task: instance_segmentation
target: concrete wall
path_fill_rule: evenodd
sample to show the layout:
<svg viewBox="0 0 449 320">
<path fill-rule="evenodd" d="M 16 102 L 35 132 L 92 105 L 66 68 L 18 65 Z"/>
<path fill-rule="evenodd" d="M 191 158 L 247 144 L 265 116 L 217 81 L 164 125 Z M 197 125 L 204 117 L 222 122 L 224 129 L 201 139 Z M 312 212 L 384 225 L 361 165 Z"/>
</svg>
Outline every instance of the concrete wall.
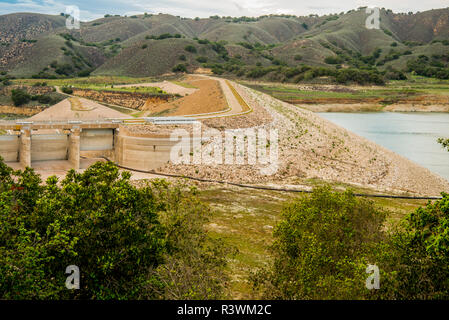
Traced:
<svg viewBox="0 0 449 320">
<path fill-rule="evenodd" d="M 0 155 L 4 160 L 6 162 L 18 162 L 19 160 L 19 136 L 15 135 L 0 135 Z"/>
<path fill-rule="evenodd" d="M 67 134 L 58 134 L 44 135 L 33 134 L 31 137 L 31 161 L 39 161 L 62 160 L 67 160 L 69 143 L 68 136 Z"/>
<path fill-rule="evenodd" d="M 80 151 L 101 151 L 112 150 L 113 148 L 114 134 L 114 130 L 110 129 L 83 129 L 80 136 Z"/>
<path fill-rule="evenodd" d="M 167 163 L 170 159 L 170 152 L 173 145 L 177 143 L 169 141 L 169 138 L 153 138 L 133 137 L 117 135 L 115 145 L 115 161 L 122 166 L 134 169 L 147 171 L 156 169 Z"/>
<path fill-rule="evenodd" d="M 80 169 L 80 156 L 91 158 L 105 156 L 123 166 L 133 169 L 149 171 L 157 169 L 169 162 L 172 147 L 180 142 L 171 142 L 169 137 L 136 137 L 128 136 L 112 129 L 72 129 L 71 131 L 60 134 L 37 134 L 28 130 L 22 130 L 21 136 L 13 135 L 0 136 L 0 155 L 8 162 L 20 162 L 23 167 L 32 165 L 33 161 L 67 160 L 74 169 Z"/>
</svg>

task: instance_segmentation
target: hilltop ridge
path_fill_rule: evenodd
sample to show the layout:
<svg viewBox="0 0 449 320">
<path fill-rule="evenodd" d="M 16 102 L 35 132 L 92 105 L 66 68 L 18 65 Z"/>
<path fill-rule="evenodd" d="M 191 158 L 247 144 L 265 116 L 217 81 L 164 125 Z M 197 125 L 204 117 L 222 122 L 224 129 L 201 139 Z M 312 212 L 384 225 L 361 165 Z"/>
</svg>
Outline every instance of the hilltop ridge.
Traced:
<svg viewBox="0 0 449 320">
<path fill-rule="evenodd" d="M 17 13 L 0 16 L 0 70 L 16 77 L 47 78 L 91 74 L 106 75 L 151 76 L 178 71 L 193 71 L 200 67 L 207 68 L 218 74 L 231 73 L 239 77 L 262 77 L 273 72 L 277 68 L 297 68 L 301 66 L 336 68 L 351 68 L 407 71 L 407 63 L 424 55 L 440 64 L 441 69 L 447 68 L 447 54 L 449 42 L 449 8 L 432 10 L 419 13 L 398 14 L 386 9 L 381 10 L 381 28 L 377 30 L 366 29 L 365 22 L 368 16 L 364 7 L 344 13 L 321 16 L 313 15 L 302 17 L 287 15 L 272 15 L 255 18 L 243 17 L 238 18 L 213 16 L 205 19 L 192 19 L 163 14 L 153 15 L 149 14 L 126 17 L 105 14 L 104 18 L 81 23 L 81 30 L 66 30 L 65 17 L 30 13 Z"/>
</svg>

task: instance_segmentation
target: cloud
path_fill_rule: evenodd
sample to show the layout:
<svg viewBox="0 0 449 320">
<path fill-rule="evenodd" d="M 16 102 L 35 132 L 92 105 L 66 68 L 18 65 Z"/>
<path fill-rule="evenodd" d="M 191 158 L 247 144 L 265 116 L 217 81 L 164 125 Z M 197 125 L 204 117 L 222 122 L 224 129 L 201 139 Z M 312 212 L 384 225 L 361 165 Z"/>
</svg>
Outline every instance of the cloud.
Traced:
<svg viewBox="0 0 449 320">
<path fill-rule="evenodd" d="M 449 5 L 448 0 L 367 0 L 314 0 L 312 6 L 310 1 L 298 0 L 225 0 L 216 1 L 206 0 L 99 0 L 95 1 L 89 0 L 0 0 L 0 14 L 4 14 L 16 12 L 33 12 L 51 14 L 58 14 L 65 11 L 65 7 L 69 5 L 75 5 L 79 7 L 81 12 L 81 21 L 90 20 L 101 17 L 105 14 L 134 14 L 147 12 L 152 13 L 165 13 L 187 17 L 207 17 L 212 15 L 237 16 L 245 15 L 250 16 L 256 16 L 273 13 L 285 13 L 298 15 L 338 13 L 362 6 L 375 6 L 389 8 L 396 12 L 421 11 L 437 8 L 443 8 Z"/>
</svg>

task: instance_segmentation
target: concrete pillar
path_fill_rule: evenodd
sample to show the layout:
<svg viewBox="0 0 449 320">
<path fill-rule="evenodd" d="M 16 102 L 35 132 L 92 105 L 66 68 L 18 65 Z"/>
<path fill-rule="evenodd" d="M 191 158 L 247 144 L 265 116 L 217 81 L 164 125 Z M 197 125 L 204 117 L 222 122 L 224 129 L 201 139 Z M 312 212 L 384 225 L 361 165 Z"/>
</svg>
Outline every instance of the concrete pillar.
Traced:
<svg viewBox="0 0 449 320">
<path fill-rule="evenodd" d="M 31 130 L 29 129 L 24 129 L 22 130 L 21 131 L 20 139 L 19 154 L 19 161 L 21 165 L 23 168 L 30 167 L 31 167 Z"/>
<path fill-rule="evenodd" d="M 72 128 L 69 137 L 68 159 L 73 169 L 78 170 L 79 170 L 80 166 L 80 137 L 81 129 L 79 128 Z"/>
<path fill-rule="evenodd" d="M 123 155 L 123 136 L 120 135 L 119 129 L 115 129 L 117 130 L 114 130 L 114 160 L 116 164 L 121 165 L 123 162 Z"/>
</svg>

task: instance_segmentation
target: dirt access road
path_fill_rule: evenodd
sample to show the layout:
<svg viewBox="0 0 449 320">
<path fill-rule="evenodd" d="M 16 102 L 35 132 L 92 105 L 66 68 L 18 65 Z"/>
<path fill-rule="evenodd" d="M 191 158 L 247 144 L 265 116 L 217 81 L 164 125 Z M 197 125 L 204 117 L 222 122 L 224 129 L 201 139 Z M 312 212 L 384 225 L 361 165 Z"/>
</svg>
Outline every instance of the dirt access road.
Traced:
<svg viewBox="0 0 449 320">
<path fill-rule="evenodd" d="M 251 109 L 238 94 L 233 87 L 234 86 L 232 82 L 224 79 L 203 75 L 194 75 L 197 79 L 212 80 L 218 82 L 223 93 L 228 107 L 224 110 L 220 111 L 212 112 L 189 114 L 183 114 L 179 116 L 192 117 L 199 119 L 209 119 L 243 115 L 252 111 Z M 174 84 L 163 82 L 165 83 L 130 84 L 115 87 L 133 87 L 150 86 L 164 87 L 163 90 L 167 90 L 170 92 L 176 92 L 185 96 L 194 93 L 199 89 L 187 89 Z M 83 97 L 81 109 L 84 105 L 89 106 L 93 103 L 99 104 Z M 55 87 L 57 92 L 62 93 L 59 87 Z M 115 118 L 123 118 L 116 115 Z M 84 111 L 89 111 L 89 107 Z M 181 88 L 185 91 L 180 92 Z M 126 115 L 122 116 L 126 118 Z M 238 96 L 240 98 L 239 102 Z"/>
</svg>

